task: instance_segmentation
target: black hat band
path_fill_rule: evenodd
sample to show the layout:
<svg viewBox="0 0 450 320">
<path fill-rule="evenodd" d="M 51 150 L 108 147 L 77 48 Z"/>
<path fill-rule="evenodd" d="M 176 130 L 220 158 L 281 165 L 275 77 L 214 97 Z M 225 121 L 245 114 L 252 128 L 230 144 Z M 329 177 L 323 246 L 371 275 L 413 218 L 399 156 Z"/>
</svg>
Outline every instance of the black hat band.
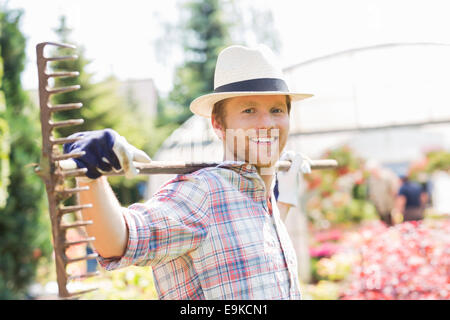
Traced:
<svg viewBox="0 0 450 320">
<path fill-rule="evenodd" d="M 254 91 L 256 92 L 271 91 L 289 92 L 286 82 L 284 80 L 277 78 L 261 78 L 257 79 L 254 79 L 235 82 L 220 86 L 213 90 L 215 93 L 230 92 L 241 92 Z"/>
</svg>

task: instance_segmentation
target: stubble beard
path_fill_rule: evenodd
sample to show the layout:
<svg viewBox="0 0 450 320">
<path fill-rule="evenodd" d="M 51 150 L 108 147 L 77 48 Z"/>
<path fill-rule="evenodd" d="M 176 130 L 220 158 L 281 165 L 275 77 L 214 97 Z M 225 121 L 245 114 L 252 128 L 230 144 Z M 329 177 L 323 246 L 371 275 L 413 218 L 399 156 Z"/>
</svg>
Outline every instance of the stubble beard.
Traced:
<svg viewBox="0 0 450 320">
<path fill-rule="evenodd" d="M 279 129 L 258 129 L 260 130 L 252 129 L 245 130 L 241 129 L 226 129 L 226 138 L 225 145 L 228 161 L 231 156 L 236 161 L 242 161 L 255 166 L 260 174 L 269 175 L 273 174 L 275 165 L 280 156 L 282 148 L 280 148 L 280 134 Z"/>
</svg>

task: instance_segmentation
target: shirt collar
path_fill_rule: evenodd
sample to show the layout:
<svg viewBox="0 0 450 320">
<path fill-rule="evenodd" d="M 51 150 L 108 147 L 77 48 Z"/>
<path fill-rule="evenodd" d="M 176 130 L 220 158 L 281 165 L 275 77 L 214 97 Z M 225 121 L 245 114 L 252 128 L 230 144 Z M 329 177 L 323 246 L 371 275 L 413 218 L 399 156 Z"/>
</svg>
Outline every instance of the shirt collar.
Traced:
<svg viewBox="0 0 450 320">
<path fill-rule="evenodd" d="M 260 185 L 264 188 L 264 182 L 258 173 L 255 165 L 250 164 L 243 161 L 227 160 L 216 166 L 218 168 L 226 168 L 232 170 L 241 175 L 244 176 L 251 178 L 253 180 L 258 180 Z M 273 194 L 274 187 L 276 182 L 276 177 L 275 175 L 272 181 L 270 189 Z"/>
<path fill-rule="evenodd" d="M 215 167 L 222 168 L 227 168 L 233 170 L 242 175 L 251 175 L 258 174 L 256 167 L 256 166 L 252 165 L 243 161 L 225 160 L 227 161 L 224 161 Z"/>
</svg>

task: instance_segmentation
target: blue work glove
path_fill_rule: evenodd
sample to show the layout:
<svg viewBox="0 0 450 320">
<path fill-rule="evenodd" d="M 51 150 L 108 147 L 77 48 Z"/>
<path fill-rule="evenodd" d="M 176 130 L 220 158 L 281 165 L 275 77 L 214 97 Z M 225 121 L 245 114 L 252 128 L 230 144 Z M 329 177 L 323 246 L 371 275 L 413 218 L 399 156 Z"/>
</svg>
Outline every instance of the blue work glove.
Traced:
<svg viewBox="0 0 450 320">
<path fill-rule="evenodd" d="M 279 171 L 276 176 L 277 180 L 277 185 L 276 185 L 278 193 L 277 200 L 278 201 L 289 204 L 293 206 L 298 206 L 298 200 L 300 191 L 299 180 L 299 173 L 311 173 L 311 159 L 300 153 L 294 151 L 291 150 L 283 152 L 279 160 L 291 161 L 291 165 L 288 171 Z"/>
<path fill-rule="evenodd" d="M 83 156 L 66 161 L 60 166 L 66 169 L 77 167 L 78 168 L 88 168 L 86 176 L 91 179 L 96 179 L 106 172 L 113 170 L 118 171 L 123 168 L 125 175 L 129 178 L 133 177 L 139 173 L 132 161 L 147 162 L 151 162 L 150 158 L 147 154 L 128 143 L 125 138 L 121 136 L 115 131 L 111 129 L 105 129 L 103 130 L 80 132 L 69 136 L 69 138 L 82 137 L 82 139 L 72 143 L 64 144 L 63 149 L 65 154 L 69 153 L 86 152 Z"/>
</svg>

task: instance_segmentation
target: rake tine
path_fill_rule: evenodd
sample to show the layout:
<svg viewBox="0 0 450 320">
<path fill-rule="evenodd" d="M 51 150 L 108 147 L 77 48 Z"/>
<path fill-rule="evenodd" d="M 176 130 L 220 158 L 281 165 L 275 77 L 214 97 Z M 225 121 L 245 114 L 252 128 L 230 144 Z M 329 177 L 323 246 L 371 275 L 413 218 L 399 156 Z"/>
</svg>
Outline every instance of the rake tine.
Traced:
<svg viewBox="0 0 450 320">
<path fill-rule="evenodd" d="M 79 76 L 79 72 L 77 71 L 73 71 L 75 72 L 59 72 L 47 73 L 46 76 L 50 78 L 61 77 L 75 77 Z"/>
<path fill-rule="evenodd" d="M 68 281 L 77 280 L 85 279 L 88 278 L 96 276 L 97 276 L 101 273 L 98 271 L 94 271 L 96 272 L 92 272 L 76 275 L 68 275 Z"/>
<path fill-rule="evenodd" d="M 63 48 L 76 49 L 76 46 L 69 44 L 64 43 L 50 42 L 44 42 L 39 44 L 38 43 L 38 47 L 40 45 L 42 46 L 49 45 L 61 47 Z"/>
<path fill-rule="evenodd" d="M 57 88 L 51 88 L 47 87 L 46 90 L 50 95 L 64 93 L 75 91 L 80 89 L 82 87 L 79 85 L 74 85 L 70 86 Z"/>
<path fill-rule="evenodd" d="M 90 187 L 86 186 L 82 188 L 65 189 L 59 190 L 54 190 L 56 191 L 58 200 L 63 201 L 71 197 L 79 192 L 89 190 L 89 188 Z"/>
<path fill-rule="evenodd" d="M 69 246 L 76 245 L 86 243 L 91 243 L 89 242 L 95 241 L 95 237 L 89 237 L 89 238 L 73 241 L 67 241 L 63 244 L 67 247 Z"/>
<path fill-rule="evenodd" d="M 70 110 L 74 109 L 78 109 L 82 107 L 83 106 L 82 103 L 71 103 L 67 104 L 62 104 L 58 105 L 50 106 L 47 108 L 51 111 L 49 112 L 56 112 Z"/>
<path fill-rule="evenodd" d="M 70 55 L 72 56 L 67 56 L 53 57 L 43 58 L 48 62 L 59 61 L 74 60 L 78 59 L 78 56 L 76 55 Z"/>
<path fill-rule="evenodd" d="M 49 120 L 48 124 L 53 128 L 66 127 L 71 126 L 80 125 L 84 123 L 84 120 L 82 119 L 70 119 L 72 120 L 67 120 L 54 122 L 51 120 Z"/>
<path fill-rule="evenodd" d="M 68 143 L 72 143 L 81 140 L 81 138 L 80 137 L 68 138 L 58 138 L 50 137 L 50 142 L 55 145 L 60 145 Z"/>
<path fill-rule="evenodd" d="M 89 190 L 89 186 L 86 186 L 82 187 L 78 187 L 76 188 L 64 189 L 57 192 L 63 195 L 72 195 L 79 192 L 84 191 L 85 191 Z"/>
<path fill-rule="evenodd" d="M 60 228 L 64 230 L 65 230 L 69 229 L 74 228 L 82 227 L 94 224 L 92 220 L 87 220 L 85 221 L 79 221 L 72 223 L 68 224 L 64 224 L 60 225 Z"/>
<path fill-rule="evenodd" d="M 72 153 L 57 155 L 52 155 L 52 160 L 55 161 L 65 160 L 68 159 L 81 157 L 85 155 L 85 153 L 84 151 L 80 151 L 82 152 Z"/>
<path fill-rule="evenodd" d="M 86 168 L 81 168 L 79 169 L 71 170 L 58 172 L 58 174 L 64 178 L 69 177 L 81 177 L 86 176 L 86 172 L 89 170 Z"/>
<path fill-rule="evenodd" d="M 85 209 L 92 208 L 92 204 L 85 204 L 81 205 L 65 206 L 61 206 L 57 209 L 61 216 L 62 215 L 68 213 L 74 212 Z"/>
<path fill-rule="evenodd" d="M 71 293 L 70 294 L 69 298 L 71 297 L 75 297 L 81 295 L 91 292 L 98 290 L 98 288 L 90 288 L 92 289 L 88 289 L 84 290 Z"/>
<path fill-rule="evenodd" d="M 93 253 L 81 257 L 73 258 L 66 258 L 66 264 L 68 264 L 77 262 L 85 260 L 90 260 L 95 259 L 99 256 L 98 255 L 97 253 Z"/>
</svg>

